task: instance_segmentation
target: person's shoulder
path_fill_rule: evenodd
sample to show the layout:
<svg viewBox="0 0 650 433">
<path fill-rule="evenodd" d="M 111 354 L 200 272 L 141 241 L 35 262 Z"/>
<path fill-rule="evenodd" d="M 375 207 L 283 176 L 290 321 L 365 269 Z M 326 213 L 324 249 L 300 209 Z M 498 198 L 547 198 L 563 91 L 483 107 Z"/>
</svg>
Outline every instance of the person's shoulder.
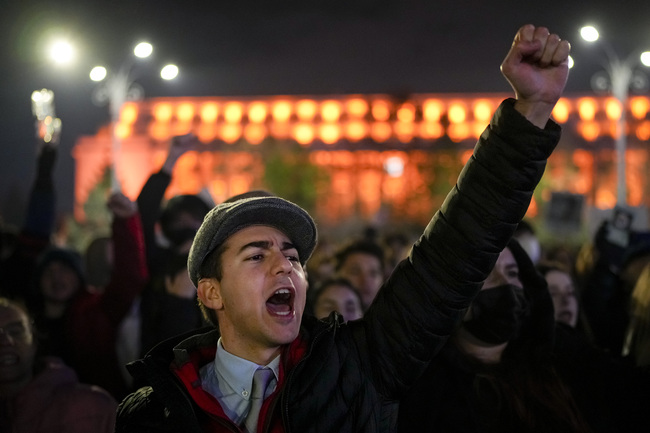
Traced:
<svg viewBox="0 0 650 433">
<path fill-rule="evenodd" d="M 117 407 L 117 402 L 108 392 L 99 386 L 79 383 L 59 387 L 57 391 L 57 396 L 68 406 L 73 407 L 78 410 L 86 411 L 86 413 L 103 412 L 110 412 L 114 413 Z"/>
<path fill-rule="evenodd" d="M 130 425 L 138 425 L 140 422 L 148 420 L 153 424 L 156 420 L 165 419 L 165 406 L 155 397 L 155 393 L 151 386 L 147 386 L 138 389 L 124 398 L 119 405 L 116 412 L 116 432 L 125 426 Z"/>
<path fill-rule="evenodd" d="M 152 386 L 146 386 L 138 389 L 125 397 L 120 403 L 117 409 L 117 418 L 124 420 L 142 416 L 146 417 L 146 414 L 153 415 L 157 412 L 157 401 L 154 397 L 154 392 Z"/>
<path fill-rule="evenodd" d="M 80 432 L 84 431 L 105 432 L 112 432 L 115 424 L 115 415 L 117 408 L 117 402 L 108 392 L 98 386 L 76 383 L 59 386 L 48 407 L 44 417 L 52 420 L 62 426 L 67 426 L 66 431 Z"/>
</svg>

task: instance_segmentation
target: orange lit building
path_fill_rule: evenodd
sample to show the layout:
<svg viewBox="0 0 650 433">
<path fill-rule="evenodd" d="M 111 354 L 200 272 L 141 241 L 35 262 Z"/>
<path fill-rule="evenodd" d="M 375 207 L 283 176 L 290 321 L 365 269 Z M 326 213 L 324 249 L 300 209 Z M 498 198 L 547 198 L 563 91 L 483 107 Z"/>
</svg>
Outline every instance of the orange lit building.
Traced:
<svg viewBox="0 0 650 433">
<path fill-rule="evenodd" d="M 215 97 L 193 98 L 160 98 L 124 104 L 118 125 L 111 125 L 122 140 L 121 149 L 116 158 L 116 173 L 126 194 L 134 199 L 149 175 L 162 166 L 171 136 L 193 132 L 198 136 L 204 149 L 184 155 L 176 166 L 168 196 L 208 189 L 216 203 L 251 188 L 268 188 L 268 174 L 270 161 L 287 160 L 287 165 L 274 166 L 290 187 L 306 180 L 295 173 L 308 165 L 321 174 L 313 178 L 315 199 L 309 206 L 322 224 L 335 223 L 345 218 L 374 219 L 379 218 L 426 223 L 434 209 L 439 206 L 498 105 L 507 95 L 417 94 L 406 100 L 397 100 L 386 95 L 279 96 L 237 98 Z M 607 209 L 616 203 L 616 173 L 614 143 L 616 120 L 625 109 L 628 117 L 627 181 L 628 205 L 650 206 L 645 190 L 650 180 L 648 175 L 650 127 L 650 98 L 633 96 L 625 108 L 610 97 L 578 96 L 560 99 L 553 116 L 563 127 L 562 141 L 554 153 L 529 211 L 530 218 L 539 213 L 552 192 L 558 191 L 584 195 L 588 206 Z M 107 168 L 113 164 L 110 130 L 106 126 L 94 136 L 80 137 L 72 153 L 76 161 L 75 216 L 83 220 L 83 204 Z"/>
</svg>

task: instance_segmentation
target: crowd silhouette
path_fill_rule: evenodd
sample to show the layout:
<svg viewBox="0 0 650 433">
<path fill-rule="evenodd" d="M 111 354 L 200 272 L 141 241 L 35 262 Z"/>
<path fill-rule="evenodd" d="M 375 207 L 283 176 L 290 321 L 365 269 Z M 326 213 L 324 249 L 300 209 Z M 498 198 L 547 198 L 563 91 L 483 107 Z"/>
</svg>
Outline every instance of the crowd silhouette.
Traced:
<svg viewBox="0 0 650 433">
<path fill-rule="evenodd" d="M 603 222 L 593 238 L 581 245 L 568 245 L 560 238 L 539 239 L 532 221 L 520 221 L 529 199 L 509 190 L 504 193 L 503 206 L 484 205 L 501 218 L 497 236 L 476 222 L 480 218 L 458 221 L 471 226 L 458 229 L 452 218 L 466 218 L 452 195 L 412 250 L 412 233 L 379 226 L 339 240 L 323 234 L 304 268 L 307 286 L 304 314 L 332 328 L 350 330 L 343 338 L 354 340 L 363 332 L 383 334 L 382 341 L 364 340 L 370 354 L 409 334 L 409 354 L 419 362 L 407 361 L 392 353 L 385 370 L 394 369 L 402 383 L 362 378 L 373 403 L 361 420 L 323 413 L 297 415 L 298 425 L 309 425 L 309 416 L 340 423 L 341 431 L 429 431 L 462 432 L 531 431 L 614 432 L 647 431 L 650 427 L 645 411 L 650 399 L 650 234 L 618 226 L 617 215 Z M 55 194 L 53 176 L 58 150 L 56 142 L 39 143 L 33 182 L 23 224 L 17 231 L 3 225 L 0 270 L 0 432 L 113 432 L 118 402 L 124 401 L 116 431 L 136 431 L 140 421 L 125 410 L 147 383 L 146 374 L 130 374 L 126 365 L 184 341 L 178 337 L 219 326 L 217 315 L 204 298 L 197 299 L 197 281 L 188 271 L 197 233 L 215 205 L 207 194 L 183 195 L 164 200 L 176 162 L 199 142 L 192 134 L 172 138 L 162 169 L 150 176 L 134 201 L 118 191 L 108 192 L 106 204 L 111 216 L 110 236 L 97 236 L 82 252 L 55 240 Z M 531 133 L 511 101 L 504 103 L 487 143 L 508 128 L 553 142 L 556 132 L 544 122 Z M 408 307 L 430 308 L 432 317 L 442 304 L 446 321 L 439 336 L 435 327 L 407 321 Z M 279 199 L 270 191 L 254 190 L 234 197 L 219 205 Z M 450 290 L 438 299 L 431 295 L 409 294 L 410 286 L 440 285 Z M 512 154 L 497 162 L 505 168 L 528 163 L 527 157 Z M 525 82 L 503 64 L 521 102 Z M 489 174 L 469 171 L 465 183 L 478 183 Z M 271 430 L 295 421 L 268 417 Z M 235 406 L 230 417 L 243 426 L 243 412 Z M 524 27 L 516 40 L 539 38 Z M 284 386 L 284 367 L 276 366 L 278 387 Z M 358 404 L 358 396 L 341 395 L 336 411 L 349 398 Z M 545 67 L 561 67 L 563 63 L 548 59 Z M 545 43 L 561 46 L 546 31 Z M 219 403 L 230 410 L 228 398 L 218 395 Z M 190 393 L 202 411 L 207 403 Z M 468 248 L 453 244 L 477 245 L 475 257 Z M 542 165 L 541 172 L 547 155 L 535 148 Z M 396 315 L 406 323 L 391 329 Z M 429 241 L 431 252 L 422 253 L 421 244 Z M 435 279 L 417 266 L 436 270 Z M 388 427 L 375 424 L 381 412 Z M 486 146 L 479 143 L 476 153 L 479 160 Z M 199 417 L 201 427 L 208 428 L 211 422 Z M 281 311 L 281 300 L 275 300 L 274 312 Z M 441 219 L 448 233 L 438 234 Z M 420 347 L 426 341 L 435 341 L 435 347 Z M 347 371 L 347 380 L 362 380 Z M 537 182 L 526 180 L 531 191 Z M 511 213 L 509 199 L 517 204 Z M 425 274 L 434 281 L 420 281 Z M 315 409 L 304 403 L 303 411 Z"/>
</svg>

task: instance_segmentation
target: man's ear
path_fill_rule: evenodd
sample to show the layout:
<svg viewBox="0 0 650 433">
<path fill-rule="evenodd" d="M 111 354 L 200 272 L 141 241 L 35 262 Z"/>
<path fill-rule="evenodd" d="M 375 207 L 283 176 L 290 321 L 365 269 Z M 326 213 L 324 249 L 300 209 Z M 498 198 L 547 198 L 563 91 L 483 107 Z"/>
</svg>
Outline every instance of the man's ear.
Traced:
<svg viewBox="0 0 650 433">
<path fill-rule="evenodd" d="M 198 281 L 197 295 L 204 306 L 215 311 L 223 308 L 223 300 L 222 300 L 220 284 L 215 278 L 204 278 Z"/>
</svg>

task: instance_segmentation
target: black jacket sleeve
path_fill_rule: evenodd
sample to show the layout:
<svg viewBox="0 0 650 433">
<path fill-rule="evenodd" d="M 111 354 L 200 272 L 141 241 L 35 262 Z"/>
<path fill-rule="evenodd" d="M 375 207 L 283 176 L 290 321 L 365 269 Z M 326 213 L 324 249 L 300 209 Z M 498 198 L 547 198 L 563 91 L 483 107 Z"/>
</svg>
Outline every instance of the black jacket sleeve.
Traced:
<svg viewBox="0 0 650 433">
<path fill-rule="evenodd" d="M 456 185 L 414 246 L 408 258 L 401 263 L 384 285 L 363 320 L 365 331 L 361 345 L 368 350 L 365 359 L 380 392 L 386 396 L 399 396 L 416 380 L 428 363 L 444 344 L 494 265 L 498 256 L 510 239 L 518 223 L 526 213 L 534 190 L 544 172 L 546 160 L 559 140 L 561 130 L 557 124 L 549 122 L 544 130 L 533 125 L 514 108 L 514 100 L 505 100 L 495 114 L 490 125 L 481 136 L 470 159 L 460 174 Z"/>
</svg>

